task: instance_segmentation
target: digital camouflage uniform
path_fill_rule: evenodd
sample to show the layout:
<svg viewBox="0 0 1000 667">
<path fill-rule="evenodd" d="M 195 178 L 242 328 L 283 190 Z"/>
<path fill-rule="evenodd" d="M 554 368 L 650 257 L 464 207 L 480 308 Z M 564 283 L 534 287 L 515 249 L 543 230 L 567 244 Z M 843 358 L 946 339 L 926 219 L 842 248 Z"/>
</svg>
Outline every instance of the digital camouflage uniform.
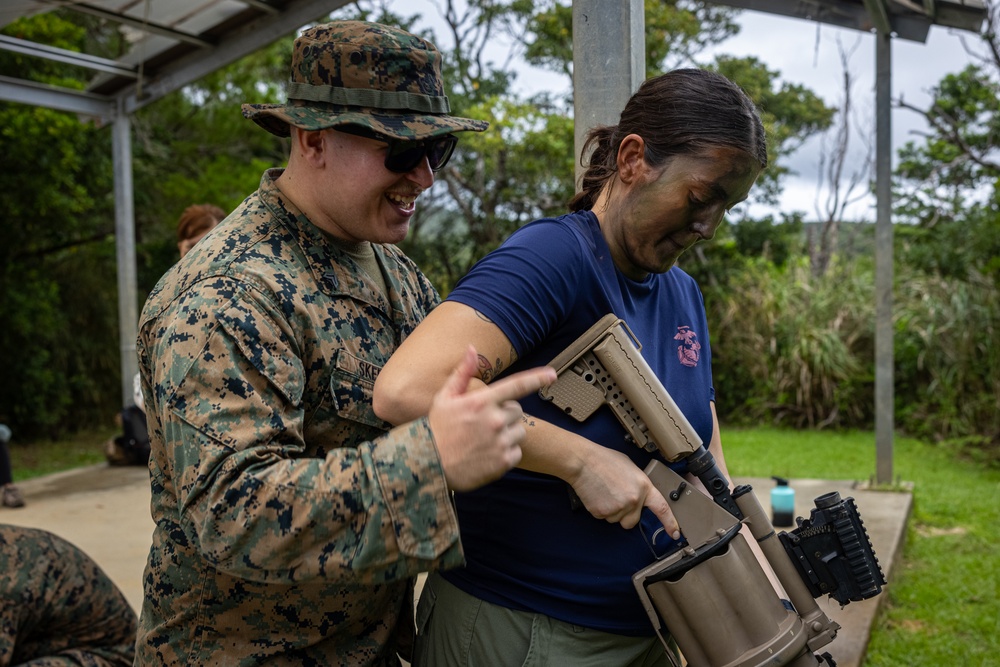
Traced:
<svg viewBox="0 0 1000 667">
<path fill-rule="evenodd" d="M 75 546 L 47 531 L 0 524 L 0 667 L 11 665 L 29 665 L 33 667 L 107 667 L 132 665 L 136 630 L 136 615 L 120 591 L 95 562 Z"/>
<path fill-rule="evenodd" d="M 136 663 L 160 665 L 394 665 L 412 626 L 412 576 L 421 571 L 458 566 L 464 562 L 455 514 L 426 418 L 392 429 L 374 415 L 371 402 L 375 377 L 390 355 L 437 302 L 437 294 L 413 263 L 393 246 L 374 246 L 386 292 L 280 194 L 277 169 L 265 174 L 260 188 L 163 278 L 149 298 L 140 319 L 138 349 L 151 438 L 152 512 L 156 525 L 146 571 Z M 452 116 L 442 87 L 440 53 L 427 41 L 391 26 L 347 21 L 314 26 L 295 39 L 287 105 L 243 105 L 243 115 L 278 136 L 289 136 L 289 124 L 311 131 L 347 124 L 366 127 L 389 139 L 420 140 L 466 130 L 484 131 L 488 123 Z"/>
<path fill-rule="evenodd" d="M 138 349 L 151 441 L 152 514 L 156 525 L 146 568 L 136 664 L 165 665 L 396 665 L 397 630 L 411 629 L 412 578 L 417 572 L 462 564 L 457 522 L 426 418 L 392 429 L 372 412 L 373 380 L 390 355 L 437 302 L 437 293 L 413 263 L 393 246 L 373 245 L 388 291 L 387 295 L 285 198 L 274 183 L 281 171 L 264 174 L 260 188 L 164 276 L 148 299 L 140 319 Z"/>
</svg>

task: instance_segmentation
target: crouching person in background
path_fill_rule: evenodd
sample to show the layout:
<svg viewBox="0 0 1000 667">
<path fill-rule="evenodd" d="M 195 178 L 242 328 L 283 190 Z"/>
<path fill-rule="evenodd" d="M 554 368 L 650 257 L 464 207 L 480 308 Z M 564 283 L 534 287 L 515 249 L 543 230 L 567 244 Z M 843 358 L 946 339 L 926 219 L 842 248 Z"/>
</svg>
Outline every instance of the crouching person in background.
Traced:
<svg viewBox="0 0 1000 667">
<path fill-rule="evenodd" d="M 44 530 L 0 524 L 0 667 L 11 665 L 27 665 L 33 667 L 67 667 L 83 665 L 89 667 L 129 667 L 133 664 L 137 617 L 120 590 L 94 561 L 74 545 Z"/>
</svg>

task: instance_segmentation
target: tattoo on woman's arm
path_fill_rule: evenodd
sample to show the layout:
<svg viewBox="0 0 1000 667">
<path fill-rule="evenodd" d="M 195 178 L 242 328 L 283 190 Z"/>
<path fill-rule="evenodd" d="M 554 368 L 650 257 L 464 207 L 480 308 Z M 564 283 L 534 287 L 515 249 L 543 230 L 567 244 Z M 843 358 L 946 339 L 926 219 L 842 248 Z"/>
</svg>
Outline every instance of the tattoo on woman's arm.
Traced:
<svg viewBox="0 0 1000 667">
<path fill-rule="evenodd" d="M 535 426 L 535 422 L 534 418 L 526 414 L 522 414 L 522 420 L 525 426 L 530 427 Z"/>
<path fill-rule="evenodd" d="M 502 361 L 498 358 L 495 363 L 495 365 L 490 363 L 488 359 L 483 354 L 478 355 L 478 369 L 480 377 L 484 383 L 490 383 L 495 377 L 501 373 L 504 367 Z"/>
<path fill-rule="evenodd" d="M 509 354 L 510 358 L 509 362 L 505 365 L 501 358 L 497 357 L 495 362 L 491 363 L 484 355 L 478 354 L 478 365 L 479 375 L 483 382 L 488 384 L 503 372 L 504 368 L 513 364 L 517 360 L 517 355 L 512 345 Z M 495 324 L 492 320 L 480 311 L 474 310 L 475 315 L 484 322 Z"/>
</svg>

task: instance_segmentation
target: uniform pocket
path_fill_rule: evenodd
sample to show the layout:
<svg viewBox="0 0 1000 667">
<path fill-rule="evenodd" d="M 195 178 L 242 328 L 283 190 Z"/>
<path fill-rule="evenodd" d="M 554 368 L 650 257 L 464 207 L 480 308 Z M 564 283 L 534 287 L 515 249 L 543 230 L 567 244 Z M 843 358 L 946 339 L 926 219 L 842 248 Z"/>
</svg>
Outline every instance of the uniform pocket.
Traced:
<svg viewBox="0 0 1000 667">
<path fill-rule="evenodd" d="M 339 417 L 385 431 L 391 429 L 391 424 L 381 419 L 374 413 L 372 401 L 375 380 L 382 367 L 370 361 L 359 358 L 340 348 L 337 352 L 333 361 L 333 371 L 330 378 L 330 391 L 336 412 Z"/>
<path fill-rule="evenodd" d="M 298 403 L 301 399 L 304 386 L 304 372 L 301 360 L 290 352 L 290 347 L 284 336 L 272 322 L 252 309 L 232 306 L 218 316 L 220 326 L 248 363 L 252 365 L 264 377 L 292 404 Z"/>
</svg>

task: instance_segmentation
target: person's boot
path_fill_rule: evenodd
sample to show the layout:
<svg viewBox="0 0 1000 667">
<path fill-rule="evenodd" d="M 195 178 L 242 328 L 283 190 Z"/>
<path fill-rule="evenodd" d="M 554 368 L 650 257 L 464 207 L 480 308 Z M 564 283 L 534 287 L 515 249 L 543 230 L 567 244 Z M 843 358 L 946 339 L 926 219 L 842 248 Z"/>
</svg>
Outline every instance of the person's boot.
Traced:
<svg viewBox="0 0 1000 667">
<path fill-rule="evenodd" d="M 109 465 L 114 466 L 124 466 L 129 464 L 129 459 L 126 451 L 121 442 L 121 436 L 110 439 L 104 444 L 104 453 Z"/>
<path fill-rule="evenodd" d="M 14 484 L 7 484 L 2 487 L 2 491 L 0 491 L 0 500 L 3 506 L 11 508 L 19 508 L 24 506 L 25 502 L 19 489 Z"/>
</svg>

